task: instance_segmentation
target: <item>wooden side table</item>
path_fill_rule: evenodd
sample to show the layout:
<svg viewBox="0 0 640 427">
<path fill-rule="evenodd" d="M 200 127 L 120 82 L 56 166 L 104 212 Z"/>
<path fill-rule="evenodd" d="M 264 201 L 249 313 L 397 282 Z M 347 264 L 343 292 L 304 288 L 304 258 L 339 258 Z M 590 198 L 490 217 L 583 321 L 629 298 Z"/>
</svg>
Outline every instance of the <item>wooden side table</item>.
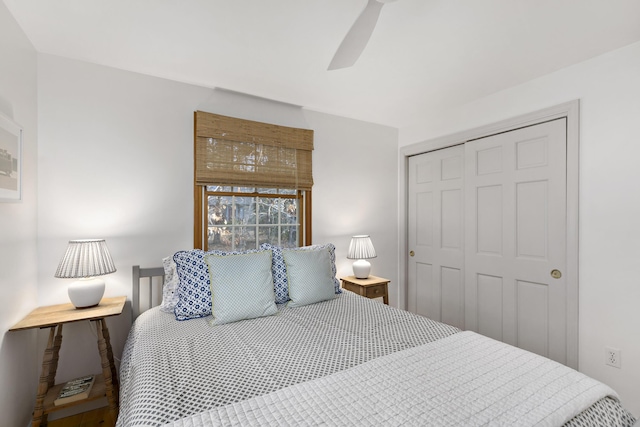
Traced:
<svg viewBox="0 0 640 427">
<path fill-rule="evenodd" d="M 32 427 L 39 427 L 47 424 L 48 413 L 106 396 L 109 403 L 109 409 L 115 421 L 118 414 L 119 389 L 117 373 L 115 367 L 109 332 L 104 318 L 121 314 L 126 300 L 125 296 L 111 298 L 103 298 L 98 306 L 84 309 L 77 309 L 70 303 L 58 305 L 39 307 L 34 310 L 9 330 L 13 331 L 36 328 L 50 328 L 48 343 L 44 354 L 41 374 L 36 399 L 32 422 Z M 96 379 L 88 398 L 55 407 L 54 402 L 63 384 L 54 385 L 60 349 L 62 341 L 62 330 L 64 324 L 84 320 L 95 321 L 98 339 L 97 343 L 102 365 L 102 374 L 96 375 Z"/>
<path fill-rule="evenodd" d="M 388 305 L 388 284 L 390 280 L 370 275 L 367 279 L 359 279 L 354 276 L 348 276 L 341 279 L 343 288 L 368 298 L 372 298 L 383 297 L 383 302 Z"/>
</svg>

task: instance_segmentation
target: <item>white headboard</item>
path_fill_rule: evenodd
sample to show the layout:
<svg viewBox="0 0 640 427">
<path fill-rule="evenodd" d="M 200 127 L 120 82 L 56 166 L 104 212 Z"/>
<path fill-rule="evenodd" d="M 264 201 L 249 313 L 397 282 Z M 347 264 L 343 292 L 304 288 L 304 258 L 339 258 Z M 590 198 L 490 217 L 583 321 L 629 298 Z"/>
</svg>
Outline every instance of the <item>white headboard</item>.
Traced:
<svg viewBox="0 0 640 427">
<path fill-rule="evenodd" d="M 135 320 L 141 313 L 157 304 L 158 299 L 162 301 L 162 292 L 165 276 L 163 267 L 143 268 L 139 266 L 133 266 L 132 283 L 132 320 Z M 141 294 L 145 300 L 141 300 Z"/>
</svg>

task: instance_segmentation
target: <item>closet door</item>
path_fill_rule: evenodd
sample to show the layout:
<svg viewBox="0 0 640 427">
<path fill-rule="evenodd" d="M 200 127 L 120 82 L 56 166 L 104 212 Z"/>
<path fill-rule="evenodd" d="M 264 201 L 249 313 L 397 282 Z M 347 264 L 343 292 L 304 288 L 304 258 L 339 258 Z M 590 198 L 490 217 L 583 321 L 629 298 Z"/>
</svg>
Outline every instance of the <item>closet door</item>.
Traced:
<svg viewBox="0 0 640 427">
<path fill-rule="evenodd" d="M 465 143 L 465 328 L 531 351 L 566 364 L 566 308 L 567 304 L 565 272 L 566 266 L 566 118 L 556 120 Z"/>
<path fill-rule="evenodd" d="M 410 311 L 462 328 L 464 327 L 464 252 L 463 241 L 464 237 L 463 224 L 464 147 L 460 145 L 419 155 L 409 158 L 408 185 L 409 196 L 408 217 L 408 242 L 409 246 L 407 303 Z"/>
</svg>

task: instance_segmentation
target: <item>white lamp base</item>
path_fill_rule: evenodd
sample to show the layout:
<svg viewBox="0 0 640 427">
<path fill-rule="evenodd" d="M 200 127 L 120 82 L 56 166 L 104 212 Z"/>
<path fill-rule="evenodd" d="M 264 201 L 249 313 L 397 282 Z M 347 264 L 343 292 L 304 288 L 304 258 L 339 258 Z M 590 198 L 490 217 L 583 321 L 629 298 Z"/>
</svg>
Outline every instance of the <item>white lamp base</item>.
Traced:
<svg viewBox="0 0 640 427">
<path fill-rule="evenodd" d="M 68 295 L 73 305 L 78 309 L 92 307 L 98 305 L 104 294 L 105 286 L 104 280 L 97 278 L 89 278 L 87 279 L 81 279 L 70 284 L 68 288 Z"/>
<path fill-rule="evenodd" d="M 353 270 L 355 278 L 364 279 L 368 278 L 371 268 L 371 264 L 366 260 L 358 260 L 353 263 Z"/>
</svg>

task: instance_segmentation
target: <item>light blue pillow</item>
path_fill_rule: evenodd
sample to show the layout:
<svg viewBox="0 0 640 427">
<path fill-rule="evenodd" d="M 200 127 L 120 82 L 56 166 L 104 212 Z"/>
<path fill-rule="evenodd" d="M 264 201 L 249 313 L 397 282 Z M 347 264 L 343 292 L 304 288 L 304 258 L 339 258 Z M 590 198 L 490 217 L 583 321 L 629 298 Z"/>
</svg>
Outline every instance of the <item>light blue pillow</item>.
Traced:
<svg viewBox="0 0 640 427">
<path fill-rule="evenodd" d="M 208 252 L 198 249 L 193 250 L 179 251 L 174 254 L 173 258 L 176 265 L 176 270 L 179 281 L 176 291 L 178 298 L 174 308 L 174 313 L 177 320 L 186 320 L 203 317 L 211 315 L 211 293 L 209 269 L 204 259 L 207 254 L 227 255 L 259 252 L 256 249 L 238 252 L 227 252 L 216 250 Z"/>
<path fill-rule="evenodd" d="M 299 307 L 335 298 L 334 277 L 332 273 L 330 253 L 328 248 L 321 248 L 312 250 L 296 249 L 283 249 L 283 257 L 286 265 L 289 299 L 288 307 Z"/>
<path fill-rule="evenodd" d="M 286 303 L 289 299 L 287 276 L 286 267 L 282 253 L 283 248 L 267 243 L 263 243 L 259 248 L 272 250 L 273 254 L 272 263 L 272 273 L 274 281 L 274 291 L 277 304 Z M 334 284 L 335 293 L 338 294 L 342 292 L 339 280 L 336 277 L 337 271 L 335 263 L 335 246 L 330 243 L 322 245 L 314 245 L 297 248 L 291 248 L 298 250 L 307 250 L 326 249 L 329 251 Z"/>
<path fill-rule="evenodd" d="M 232 255 L 218 255 L 214 253 L 205 256 L 205 260 L 209 268 L 212 298 L 213 325 L 217 325 L 277 314 L 277 309 L 275 303 L 271 266 L 272 251 L 259 251 L 261 252 Z"/>
</svg>

